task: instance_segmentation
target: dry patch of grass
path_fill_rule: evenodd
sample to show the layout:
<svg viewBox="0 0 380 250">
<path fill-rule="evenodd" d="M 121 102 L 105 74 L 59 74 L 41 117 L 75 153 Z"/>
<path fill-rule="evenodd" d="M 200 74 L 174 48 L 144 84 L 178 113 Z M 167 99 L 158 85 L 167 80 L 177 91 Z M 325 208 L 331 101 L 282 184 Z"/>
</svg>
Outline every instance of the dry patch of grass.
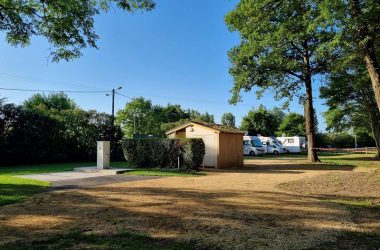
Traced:
<svg viewBox="0 0 380 250">
<path fill-rule="evenodd" d="M 339 172 L 306 178 L 301 180 L 294 181 L 280 184 L 278 187 L 284 190 L 303 195 L 312 195 L 326 203 L 333 204 L 344 209 L 350 213 L 350 217 L 355 226 L 355 230 L 343 231 L 338 238 L 339 244 L 339 248 L 335 244 L 324 243 L 315 248 L 317 249 L 377 249 L 380 244 L 380 169 L 373 169 L 368 171 L 362 172 L 355 171 L 349 172 Z"/>
<path fill-rule="evenodd" d="M 289 159 L 272 161 L 255 159 L 246 161 L 246 168 L 209 171 L 206 176 L 188 177 L 170 177 L 132 182 L 118 183 L 91 188 L 72 190 L 64 190 L 38 194 L 23 203 L 0 207 L 0 246 L 13 246 L 21 242 L 27 246 L 38 244 L 42 248 L 51 246 L 71 249 L 75 246 L 92 249 L 102 246 L 115 249 L 124 247 L 123 236 L 119 237 L 118 232 L 134 232 L 147 233 L 150 238 L 177 242 L 190 248 L 253 249 L 301 249 L 330 248 L 329 246 L 339 245 L 339 240 L 346 239 L 350 233 L 364 236 L 351 239 L 345 246 L 371 246 L 374 238 L 368 236 L 377 230 L 379 220 L 374 208 L 367 208 L 374 213 L 361 209 L 355 215 L 353 211 L 354 204 L 337 204 L 343 196 L 354 196 L 348 184 L 341 190 L 333 190 L 333 185 L 328 184 L 337 178 L 343 183 L 336 174 L 341 173 L 348 178 L 345 174 L 357 173 L 361 174 L 362 183 L 375 173 L 358 172 L 352 167 L 306 164 L 303 159 L 293 162 Z M 315 190 L 321 193 L 305 193 L 305 184 L 317 186 L 321 179 L 324 184 Z M 358 199 L 375 195 L 358 189 L 356 193 Z M 284 181 L 297 188 L 285 191 L 278 188 L 284 188 Z M 78 232 L 85 235 L 73 239 L 70 232 Z M 323 192 L 330 192 L 334 195 L 321 200 Z M 30 219 L 34 219 L 34 230 L 30 230 Z M 50 223 L 45 222 L 53 217 L 58 219 Z M 359 218 L 359 212 L 365 213 L 364 219 Z M 62 245 L 55 244 L 56 239 L 63 241 Z M 375 178 L 372 184 L 366 188 L 374 187 Z M 113 245 L 109 242 L 107 237 L 114 241 Z M 329 189 L 323 189 L 326 183 Z M 162 249 L 167 246 L 163 242 Z"/>
<path fill-rule="evenodd" d="M 353 198 L 357 197 L 378 200 L 380 205 L 380 184 L 380 168 L 368 171 L 362 172 L 357 171 L 337 172 L 307 178 L 300 180 L 290 182 L 282 183 L 278 187 L 285 190 L 300 194 L 309 194 L 332 197 L 336 196 Z"/>
</svg>

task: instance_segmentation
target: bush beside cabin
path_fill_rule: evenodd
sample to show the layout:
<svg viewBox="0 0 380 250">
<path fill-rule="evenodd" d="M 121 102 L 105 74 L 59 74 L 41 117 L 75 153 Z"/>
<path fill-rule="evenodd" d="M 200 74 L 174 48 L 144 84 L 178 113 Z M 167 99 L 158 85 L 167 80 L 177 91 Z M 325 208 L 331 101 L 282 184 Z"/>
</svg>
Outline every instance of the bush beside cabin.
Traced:
<svg viewBox="0 0 380 250">
<path fill-rule="evenodd" d="M 155 139 L 128 139 L 123 141 L 123 149 L 125 158 L 133 167 L 148 168 L 156 168 L 177 169 L 189 171 L 190 170 L 195 170 L 200 167 L 201 167 L 205 153 L 205 145 L 202 139 Z"/>
</svg>

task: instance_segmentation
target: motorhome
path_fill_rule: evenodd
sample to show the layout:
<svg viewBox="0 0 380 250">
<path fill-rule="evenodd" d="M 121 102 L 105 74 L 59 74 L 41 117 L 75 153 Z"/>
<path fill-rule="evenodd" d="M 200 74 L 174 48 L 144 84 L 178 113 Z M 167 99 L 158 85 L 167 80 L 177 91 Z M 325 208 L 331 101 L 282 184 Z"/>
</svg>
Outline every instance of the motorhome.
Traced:
<svg viewBox="0 0 380 250">
<path fill-rule="evenodd" d="M 302 136 L 295 136 L 293 137 L 277 137 L 277 141 L 278 140 L 281 142 L 283 149 L 286 153 L 299 153 L 306 149 L 306 138 Z"/>
<path fill-rule="evenodd" d="M 265 150 L 262 144 L 260 139 L 256 136 L 244 136 L 243 139 L 243 149 L 244 155 L 254 156 L 259 155 L 263 155 L 265 152 Z"/>
<path fill-rule="evenodd" d="M 283 154 L 284 152 L 283 148 L 280 141 L 277 138 L 273 137 L 268 137 L 258 136 L 262 143 L 265 151 L 265 153 L 270 154 L 278 155 L 279 154 Z"/>
</svg>

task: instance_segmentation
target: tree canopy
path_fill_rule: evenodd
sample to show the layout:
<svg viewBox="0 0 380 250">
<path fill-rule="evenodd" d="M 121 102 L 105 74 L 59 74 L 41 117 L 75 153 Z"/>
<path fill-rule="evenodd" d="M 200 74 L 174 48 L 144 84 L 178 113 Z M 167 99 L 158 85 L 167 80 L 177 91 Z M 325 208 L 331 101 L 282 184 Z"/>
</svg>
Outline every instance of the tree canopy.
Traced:
<svg viewBox="0 0 380 250">
<path fill-rule="evenodd" d="M 167 104 L 167 106 L 153 105 L 151 101 L 142 97 L 135 98 L 126 104 L 125 108 L 117 112 L 116 120 L 116 124 L 120 125 L 123 131 L 125 137 L 131 137 L 135 134 L 147 134 L 164 137 L 166 131 L 186 121 L 186 120 L 195 119 L 201 120 L 207 122 L 214 122 L 214 116 L 207 112 L 203 114 L 195 110 L 189 109 L 182 109 L 180 105 Z"/>
<path fill-rule="evenodd" d="M 298 96 L 301 103 L 305 105 L 306 128 L 308 140 L 308 155 L 310 162 L 319 161 L 314 149 L 314 139 L 315 135 L 312 94 L 312 76 L 327 72 L 329 66 L 335 57 L 336 51 L 331 49 L 328 42 L 332 39 L 335 33 L 333 27 L 319 18 L 321 14 L 316 2 L 311 0 L 283 1 L 261 0 L 241 0 L 233 11 L 226 16 L 226 22 L 230 30 L 239 32 L 241 39 L 240 44 L 229 51 L 228 55 L 232 64 L 230 72 L 234 79 L 234 84 L 232 92 L 231 104 L 241 101 L 240 91 L 249 91 L 255 87 L 258 88 L 258 96 L 268 89 L 274 89 L 276 99 L 287 98 L 291 100 Z"/>
<path fill-rule="evenodd" d="M 317 2 L 321 11 L 321 18 L 331 25 L 337 31 L 331 40 L 329 46 L 333 49 L 339 52 L 339 61 L 336 62 L 331 70 L 340 69 L 360 63 L 361 65 L 366 67 L 366 71 L 371 83 L 378 109 L 380 110 L 380 74 L 379 55 L 380 45 L 379 41 L 380 37 L 380 1 L 376 0 L 348 0 L 346 1 L 326 0 Z"/>
<path fill-rule="evenodd" d="M 282 136 L 284 134 L 287 136 L 304 136 L 305 134 L 305 119 L 303 115 L 296 113 L 288 113 L 290 114 L 286 115 L 280 124 L 276 133 L 278 136 Z"/>
<path fill-rule="evenodd" d="M 88 47 L 97 48 L 97 44 L 98 36 L 95 31 L 94 24 L 94 17 L 102 12 L 106 12 L 111 8 L 116 7 L 129 12 L 137 10 L 142 10 L 151 11 L 155 6 L 154 0 L 48 0 L 10 1 L 0 1 L 0 30 L 6 33 L 6 41 L 13 46 L 26 46 L 30 44 L 32 36 L 40 36 L 45 37 L 52 46 L 51 55 L 53 61 L 66 60 L 77 58 L 81 56 L 81 50 Z"/>
<path fill-rule="evenodd" d="M 240 128 L 241 130 L 252 131 L 258 134 L 266 136 L 273 136 L 277 130 L 284 116 L 284 113 L 275 108 L 276 109 L 270 110 L 267 109 L 261 104 L 257 110 L 253 109 L 249 111 L 247 115 L 243 117 Z"/>
<path fill-rule="evenodd" d="M 228 126 L 235 127 L 235 117 L 231 112 L 227 112 L 223 114 L 221 118 L 221 124 L 224 125 Z"/>
<path fill-rule="evenodd" d="M 369 135 L 373 138 L 379 154 L 380 156 L 380 113 L 377 107 L 373 89 L 372 90 L 370 79 L 363 64 L 357 62 L 356 65 L 352 64 L 353 66 L 336 72 L 330 76 L 325 86 L 322 86 L 320 90 L 320 97 L 325 99 L 328 109 L 324 114 L 327 126 L 327 130 L 331 132 L 353 132 L 356 134 L 365 134 Z"/>
</svg>

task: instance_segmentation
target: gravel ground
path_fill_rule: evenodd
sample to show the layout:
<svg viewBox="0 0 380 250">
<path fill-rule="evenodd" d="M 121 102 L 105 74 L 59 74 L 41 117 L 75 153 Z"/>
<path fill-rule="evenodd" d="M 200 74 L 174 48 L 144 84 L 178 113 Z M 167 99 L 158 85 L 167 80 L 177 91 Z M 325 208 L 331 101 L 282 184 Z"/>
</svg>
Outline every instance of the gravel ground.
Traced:
<svg viewBox="0 0 380 250">
<path fill-rule="evenodd" d="M 126 182 L 74 190 L 60 190 L 39 194 L 22 203 L 0 207 L 0 245 L 16 241 L 29 241 L 48 238 L 55 234 L 69 232 L 75 230 L 97 233 L 117 232 L 123 230 L 148 233 L 155 237 L 178 240 L 197 246 L 231 249 L 298 249 L 311 248 L 325 242 L 335 242 L 343 232 L 363 232 L 367 229 L 360 227 L 353 220 L 350 212 L 339 205 L 325 202 L 312 194 L 305 193 L 298 189 L 292 190 L 283 190 L 282 183 L 308 180 L 329 174 L 344 174 L 358 172 L 348 167 L 330 167 L 322 165 L 307 165 L 301 160 L 245 160 L 246 167 L 241 169 L 227 170 L 208 170 L 208 175 L 197 177 L 171 177 L 131 182 Z"/>
</svg>

